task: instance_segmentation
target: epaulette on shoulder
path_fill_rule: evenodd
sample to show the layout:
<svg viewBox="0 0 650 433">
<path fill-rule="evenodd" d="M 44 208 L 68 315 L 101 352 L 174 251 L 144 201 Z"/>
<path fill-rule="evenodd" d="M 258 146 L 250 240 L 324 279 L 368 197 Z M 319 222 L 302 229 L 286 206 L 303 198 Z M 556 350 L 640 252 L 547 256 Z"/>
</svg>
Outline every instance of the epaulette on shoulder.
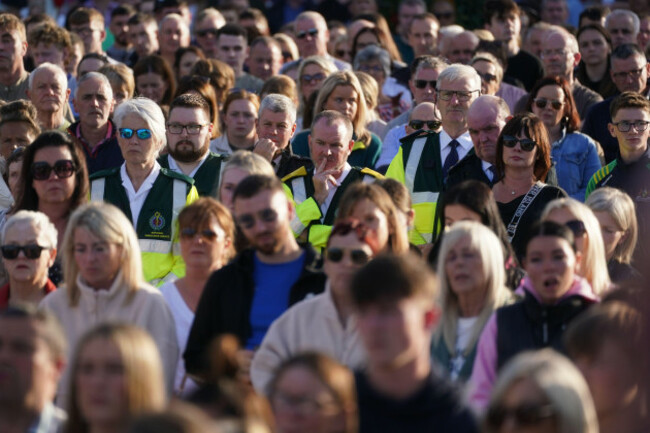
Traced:
<svg viewBox="0 0 650 433">
<path fill-rule="evenodd" d="M 169 169 L 163 168 L 159 169 L 163 175 L 173 178 L 183 180 L 191 185 L 195 184 L 194 183 L 194 179 L 181 173 L 176 172 Z"/>
<path fill-rule="evenodd" d="M 294 178 L 306 176 L 308 174 L 306 168 L 303 166 L 290 173 L 281 179 L 283 181 L 281 182 L 286 182 Z"/>
<path fill-rule="evenodd" d="M 367 168 L 362 168 L 360 171 L 362 174 L 369 175 L 377 179 L 382 179 L 385 177 L 380 173 L 378 172 L 366 167 Z"/>
<path fill-rule="evenodd" d="M 119 174 L 121 166 L 117 166 L 112 168 L 99 171 L 94 173 L 89 176 L 89 180 L 93 180 L 95 179 L 107 177 L 117 174 Z"/>
<path fill-rule="evenodd" d="M 616 167 L 617 163 L 617 162 L 616 158 L 615 160 L 604 166 L 597 171 L 594 175 L 596 182 L 601 182 L 606 176 L 610 174 L 612 170 Z"/>
</svg>

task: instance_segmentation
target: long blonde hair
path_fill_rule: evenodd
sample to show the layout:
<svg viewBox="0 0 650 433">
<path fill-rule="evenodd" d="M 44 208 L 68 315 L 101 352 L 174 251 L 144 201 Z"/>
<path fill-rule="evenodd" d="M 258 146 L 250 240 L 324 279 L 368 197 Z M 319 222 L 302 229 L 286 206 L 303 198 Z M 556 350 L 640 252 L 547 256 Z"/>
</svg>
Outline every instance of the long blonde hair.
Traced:
<svg viewBox="0 0 650 433">
<path fill-rule="evenodd" d="M 64 279 L 68 295 L 69 305 L 74 308 L 78 303 L 80 295 L 80 290 L 76 280 L 79 273 L 79 268 L 74 256 L 75 233 L 78 228 L 84 228 L 103 241 L 121 246 L 121 260 L 120 271 L 117 276 L 120 280 L 119 285 L 129 292 L 127 302 L 131 301 L 135 292 L 145 284 L 143 275 L 141 255 L 137 236 L 132 224 L 120 209 L 111 204 L 103 202 L 91 202 L 80 207 L 72 214 L 67 226 L 63 242 Z"/>
<path fill-rule="evenodd" d="M 541 220 L 547 220 L 551 212 L 558 209 L 565 209 L 584 224 L 587 236 L 586 248 L 582 252 L 582 262 L 578 273 L 588 281 L 596 295 L 601 295 L 609 290 L 611 283 L 607 268 L 606 255 L 599 222 L 589 207 L 582 203 L 572 198 L 560 198 L 552 201 L 547 204 L 542 214 Z"/>
<path fill-rule="evenodd" d="M 320 112 L 325 110 L 324 106 L 327 100 L 336 87 L 341 86 L 351 86 L 357 95 L 357 109 L 355 117 L 351 119 L 356 137 L 356 141 L 359 141 L 368 146 L 372 138 L 370 132 L 366 129 L 367 119 L 367 108 L 363 91 L 360 83 L 353 71 L 340 71 L 332 74 L 324 81 L 318 94 L 314 107 L 314 117 Z"/>
<path fill-rule="evenodd" d="M 476 250 L 481 257 L 482 271 L 485 278 L 486 291 L 484 305 L 479 314 L 478 319 L 472 328 L 471 335 L 465 350 L 465 355 L 471 351 L 478 340 L 486 322 L 496 309 L 504 304 L 510 295 L 505 285 L 506 277 L 502 244 L 496 235 L 487 227 L 477 222 L 467 221 L 462 221 L 454 224 L 443 236 L 438 259 L 437 272 L 440 278 L 439 302 L 442 312 L 440 323 L 436 330 L 434 342 L 443 337 L 445 345 L 451 354 L 455 353 L 459 313 L 458 297 L 453 291 L 447 276 L 445 267 L 447 255 L 454 246 L 462 240 L 468 238 L 470 242 L 470 248 Z"/>
<path fill-rule="evenodd" d="M 138 414 L 155 411 L 162 411 L 166 404 L 166 394 L 163 372 L 163 368 L 159 350 L 152 338 L 147 332 L 138 327 L 132 325 L 112 323 L 105 323 L 99 325 L 88 332 L 80 339 L 72 359 L 68 408 L 68 421 L 65 429 L 65 433 L 85 433 L 90 431 L 90 427 L 84 417 L 79 406 L 78 387 L 76 377 L 80 367 L 80 357 L 85 347 L 91 342 L 99 339 L 109 341 L 117 347 L 124 368 L 125 394 L 126 404 L 129 418 Z"/>
</svg>

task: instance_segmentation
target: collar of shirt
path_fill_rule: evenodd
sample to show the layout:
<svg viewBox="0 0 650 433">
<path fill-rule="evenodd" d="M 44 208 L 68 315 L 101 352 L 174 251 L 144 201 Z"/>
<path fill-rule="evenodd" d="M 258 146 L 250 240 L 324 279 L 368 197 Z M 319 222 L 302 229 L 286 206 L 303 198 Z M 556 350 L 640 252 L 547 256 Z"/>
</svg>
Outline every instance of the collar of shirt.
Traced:
<svg viewBox="0 0 650 433">
<path fill-rule="evenodd" d="M 326 199 L 320 207 L 324 218 L 325 214 L 326 215 L 334 195 L 338 189 L 338 186 L 335 186 L 328 191 L 328 195 Z M 343 169 L 341 174 L 336 180 L 339 186 L 342 184 L 351 170 L 351 166 L 346 162 Z"/>
<path fill-rule="evenodd" d="M 472 141 L 468 131 L 467 131 L 455 139 L 459 144 L 457 148 L 458 156 L 458 161 L 462 160 L 473 147 Z M 441 156 L 441 160 L 443 164 L 451 149 L 450 143 L 452 139 L 449 135 L 443 128 L 440 133 L 439 137 Z"/>
<path fill-rule="evenodd" d="M 168 159 L 169 169 L 175 172 L 179 173 L 184 174 L 175 159 L 170 155 L 168 155 Z M 193 178 L 196 173 L 205 161 L 206 160 L 209 153 L 209 150 L 199 161 L 198 165 L 188 174 L 188 176 Z"/>
<path fill-rule="evenodd" d="M 161 168 L 157 161 L 155 161 L 154 166 L 151 172 L 143 182 L 137 192 L 135 190 L 126 170 L 126 163 L 122 164 L 120 171 L 123 186 L 125 190 L 130 203 L 130 205 L 133 221 L 133 225 L 137 228 L 138 217 L 148 193 L 150 192 L 156 179 L 160 173 Z"/>
<path fill-rule="evenodd" d="M 93 150 L 98 147 L 109 139 L 113 138 L 115 130 L 113 123 L 109 118 L 108 123 L 107 133 L 104 139 L 97 144 L 93 149 L 82 135 L 81 130 L 81 122 L 78 122 L 75 132 L 75 136 L 85 145 L 90 149 L 88 150 Z"/>
<path fill-rule="evenodd" d="M 494 175 L 490 169 L 493 165 L 483 160 L 481 160 L 482 168 L 482 169 L 490 181 L 494 181 L 495 173 Z"/>
</svg>

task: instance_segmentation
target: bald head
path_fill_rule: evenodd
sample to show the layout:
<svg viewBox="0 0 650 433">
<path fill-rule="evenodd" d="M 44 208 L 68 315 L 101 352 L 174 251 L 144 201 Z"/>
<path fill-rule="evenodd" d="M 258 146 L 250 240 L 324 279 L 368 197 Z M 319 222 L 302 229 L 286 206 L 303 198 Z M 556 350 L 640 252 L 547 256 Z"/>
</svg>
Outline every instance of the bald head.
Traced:
<svg viewBox="0 0 650 433">
<path fill-rule="evenodd" d="M 409 121 L 405 126 L 406 135 L 408 135 L 420 129 L 427 130 L 436 130 L 440 127 L 430 127 L 432 121 L 439 122 L 439 117 L 435 105 L 430 102 L 422 102 L 414 107 L 409 116 Z M 412 121 L 416 127 L 415 128 L 411 126 Z"/>
<path fill-rule="evenodd" d="M 496 145 L 497 139 L 510 113 L 508 106 L 502 98 L 491 95 L 484 95 L 479 97 L 473 102 L 468 111 L 467 120 L 469 132 L 474 146 L 475 152 L 479 158 L 492 164 L 495 164 L 496 154 Z"/>
</svg>

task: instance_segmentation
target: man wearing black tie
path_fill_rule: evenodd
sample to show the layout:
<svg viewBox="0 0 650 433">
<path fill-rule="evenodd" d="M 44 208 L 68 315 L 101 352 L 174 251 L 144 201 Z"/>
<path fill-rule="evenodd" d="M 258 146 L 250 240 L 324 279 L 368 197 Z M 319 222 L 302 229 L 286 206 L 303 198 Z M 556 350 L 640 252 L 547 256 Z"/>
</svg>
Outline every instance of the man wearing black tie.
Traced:
<svg viewBox="0 0 650 433">
<path fill-rule="evenodd" d="M 450 169 L 446 186 L 446 190 L 457 184 L 470 179 L 477 180 L 485 183 L 491 187 L 496 180 L 494 166 L 496 155 L 496 144 L 498 137 L 510 114 L 509 106 L 502 98 L 490 95 L 483 95 L 476 99 L 469 108 L 467 115 L 468 130 L 474 147 L 463 159 Z"/>
</svg>

